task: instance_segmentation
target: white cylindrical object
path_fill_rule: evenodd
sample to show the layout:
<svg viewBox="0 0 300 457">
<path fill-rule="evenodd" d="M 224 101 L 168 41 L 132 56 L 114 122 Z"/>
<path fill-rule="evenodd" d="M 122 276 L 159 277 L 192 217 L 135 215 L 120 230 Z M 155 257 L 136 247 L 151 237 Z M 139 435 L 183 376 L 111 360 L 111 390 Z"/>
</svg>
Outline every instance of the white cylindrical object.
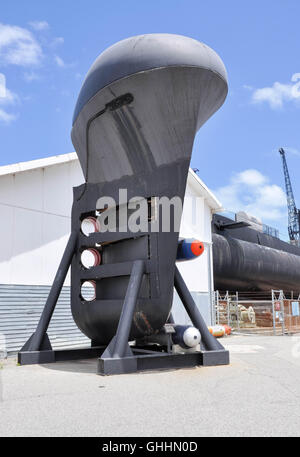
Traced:
<svg viewBox="0 0 300 457">
<path fill-rule="evenodd" d="M 200 342 L 201 336 L 199 331 L 197 328 L 190 326 L 192 327 L 187 328 L 184 333 L 183 336 L 183 340 L 186 346 L 191 347 L 189 348 L 196 347 Z"/>
</svg>

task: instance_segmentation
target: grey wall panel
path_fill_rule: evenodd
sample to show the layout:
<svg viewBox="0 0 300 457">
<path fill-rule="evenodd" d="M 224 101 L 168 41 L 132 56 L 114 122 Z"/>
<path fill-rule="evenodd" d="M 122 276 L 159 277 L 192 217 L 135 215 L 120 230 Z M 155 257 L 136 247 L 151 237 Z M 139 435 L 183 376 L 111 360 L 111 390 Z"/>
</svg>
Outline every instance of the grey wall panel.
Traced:
<svg viewBox="0 0 300 457">
<path fill-rule="evenodd" d="M 0 330 L 1 342 L 5 338 L 6 350 L 9 353 L 18 351 L 34 331 L 49 293 L 50 286 L 20 285 L 14 285 L 0 284 Z M 80 331 L 73 320 L 70 307 L 70 286 L 65 286 L 62 290 L 50 324 L 48 332 L 53 348 L 57 349 L 64 348 L 80 347 L 90 345 L 90 340 L 84 335 Z"/>
<path fill-rule="evenodd" d="M 17 352 L 23 345 L 34 331 L 40 316 L 51 286 L 19 285 L 8 285 L 0 284 L 0 342 L 2 346 L 3 336 L 6 344 L 6 351 L 9 353 Z M 48 332 L 53 348 L 57 349 L 62 348 L 82 347 L 90 345 L 90 340 L 80 332 L 73 320 L 70 308 L 70 286 L 65 286 L 62 290 L 54 313 L 52 318 Z M 201 312 L 207 324 L 211 325 L 211 310 L 209 300 L 209 295 L 206 293 L 192 292 L 193 297 Z M 175 290 L 172 310 L 176 323 L 181 324 L 189 324 L 190 321 Z M 86 293 L 91 293 L 88 288 Z M 4 350 L 0 347 L 0 351 Z"/>
<path fill-rule="evenodd" d="M 211 325 L 211 307 L 209 293 L 198 292 L 196 291 L 191 291 L 192 296 L 198 308 L 201 313 L 203 318 L 208 326 Z M 192 324 L 176 291 L 174 290 L 173 302 L 172 307 L 172 314 L 174 319 L 177 324 L 186 325 Z"/>
</svg>

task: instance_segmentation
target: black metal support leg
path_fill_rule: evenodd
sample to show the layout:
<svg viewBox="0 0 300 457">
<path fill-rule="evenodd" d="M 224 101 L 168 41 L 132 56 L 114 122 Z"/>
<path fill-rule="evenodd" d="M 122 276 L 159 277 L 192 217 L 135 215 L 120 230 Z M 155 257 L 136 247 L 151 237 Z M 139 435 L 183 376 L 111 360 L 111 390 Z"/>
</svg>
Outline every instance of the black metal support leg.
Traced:
<svg viewBox="0 0 300 457">
<path fill-rule="evenodd" d="M 144 272 L 144 261 L 140 260 L 136 260 L 133 265 L 129 282 L 122 309 L 116 334 L 99 360 L 98 371 L 101 374 L 112 374 L 136 371 L 137 367 L 136 361 L 130 348 L 128 342 L 131 327 L 135 308 Z"/>
<path fill-rule="evenodd" d="M 36 330 L 23 347 L 20 352 L 28 352 L 44 350 L 52 350 L 51 345 L 47 335 L 47 330 L 53 313 L 60 293 L 75 251 L 77 237 L 77 233 L 72 232 L 70 236 L 58 269 L 44 308 L 36 329 Z"/>
<path fill-rule="evenodd" d="M 113 358 L 119 358 L 125 356 L 126 350 L 128 344 L 128 340 L 133 318 L 134 311 L 144 272 L 144 261 L 139 260 L 134 262 L 123 306 L 116 334 L 115 344 L 114 347 Z"/>
<path fill-rule="evenodd" d="M 212 357 L 212 355 L 207 355 L 212 363 L 204 363 L 213 365 L 216 364 L 225 364 L 229 363 L 229 353 L 224 348 L 220 342 L 212 335 L 210 333 L 205 322 L 194 301 L 192 296 L 185 283 L 177 267 L 175 267 L 174 285 L 179 296 L 194 326 L 200 330 L 201 336 L 202 345 L 204 346 L 205 350 L 209 352 L 211 351 L 215 352 L 215 357 Z M 204 362 L 205 362 L 205 352 L 204 354 Z"/>
</svg>

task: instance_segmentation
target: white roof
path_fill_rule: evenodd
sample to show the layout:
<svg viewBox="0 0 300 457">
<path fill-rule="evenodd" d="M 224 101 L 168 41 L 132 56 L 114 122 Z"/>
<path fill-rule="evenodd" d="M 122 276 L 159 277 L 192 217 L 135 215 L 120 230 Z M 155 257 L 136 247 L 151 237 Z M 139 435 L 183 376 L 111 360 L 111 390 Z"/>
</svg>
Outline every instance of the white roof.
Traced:
<svg viewBox="0 0 300 457">
<path fill-rule="evenodd" d="M 17 173 L 25 171 L 33 170 L 39 168 L 43 168 L 45 167 L 78 160 L 77 154 L 74 151 L 73 153 L 63 154 L 35 160 L 16 163 L 10 165 L 0 166 L 0 176 Z"/>
<path fill-rule="evenodd" d="M 0 166 L 0 177 L 5 175 L 14 174 L 18 173 L 60 164 L 68 162 L 77 161 L 78 159 L 77 154 L 74 152 L 71 153 L 58 155 L 40 159 L 30 161 L 20 162 L 15 164 Z M 223 209 L 222 205 L 219 201 L 203 182 L 195 172 L 190 168 L 188 178 L 188 184 L 201 196 L 205 199 L 210 208 L 214 211 L 219 211 Z"/>
</svg>

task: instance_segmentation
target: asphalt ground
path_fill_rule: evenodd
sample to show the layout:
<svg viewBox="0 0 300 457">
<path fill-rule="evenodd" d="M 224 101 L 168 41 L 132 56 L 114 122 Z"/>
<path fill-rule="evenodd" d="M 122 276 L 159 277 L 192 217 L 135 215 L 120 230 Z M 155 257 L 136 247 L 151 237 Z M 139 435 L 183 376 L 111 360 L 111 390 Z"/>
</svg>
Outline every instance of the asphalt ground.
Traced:
<svg viewBox="0 0 300 457">
<path fill-rule="evenodd" d="M 243 336 L 224 337 L 221 342 L 230 350 L 231 362 L 230 366 L 203 367 L 104 377 L 96 375 L 96 359 L 34 366 L 17 366 L 15 357 L 11 357 L 2 363 L 0 371 L 0 436 L 92 436 L 113 437 L 136 436 L 148 437 L 163 436 L 177 437 L 208 436 L 300 436 L 300 336 Z"/>
</svg>

